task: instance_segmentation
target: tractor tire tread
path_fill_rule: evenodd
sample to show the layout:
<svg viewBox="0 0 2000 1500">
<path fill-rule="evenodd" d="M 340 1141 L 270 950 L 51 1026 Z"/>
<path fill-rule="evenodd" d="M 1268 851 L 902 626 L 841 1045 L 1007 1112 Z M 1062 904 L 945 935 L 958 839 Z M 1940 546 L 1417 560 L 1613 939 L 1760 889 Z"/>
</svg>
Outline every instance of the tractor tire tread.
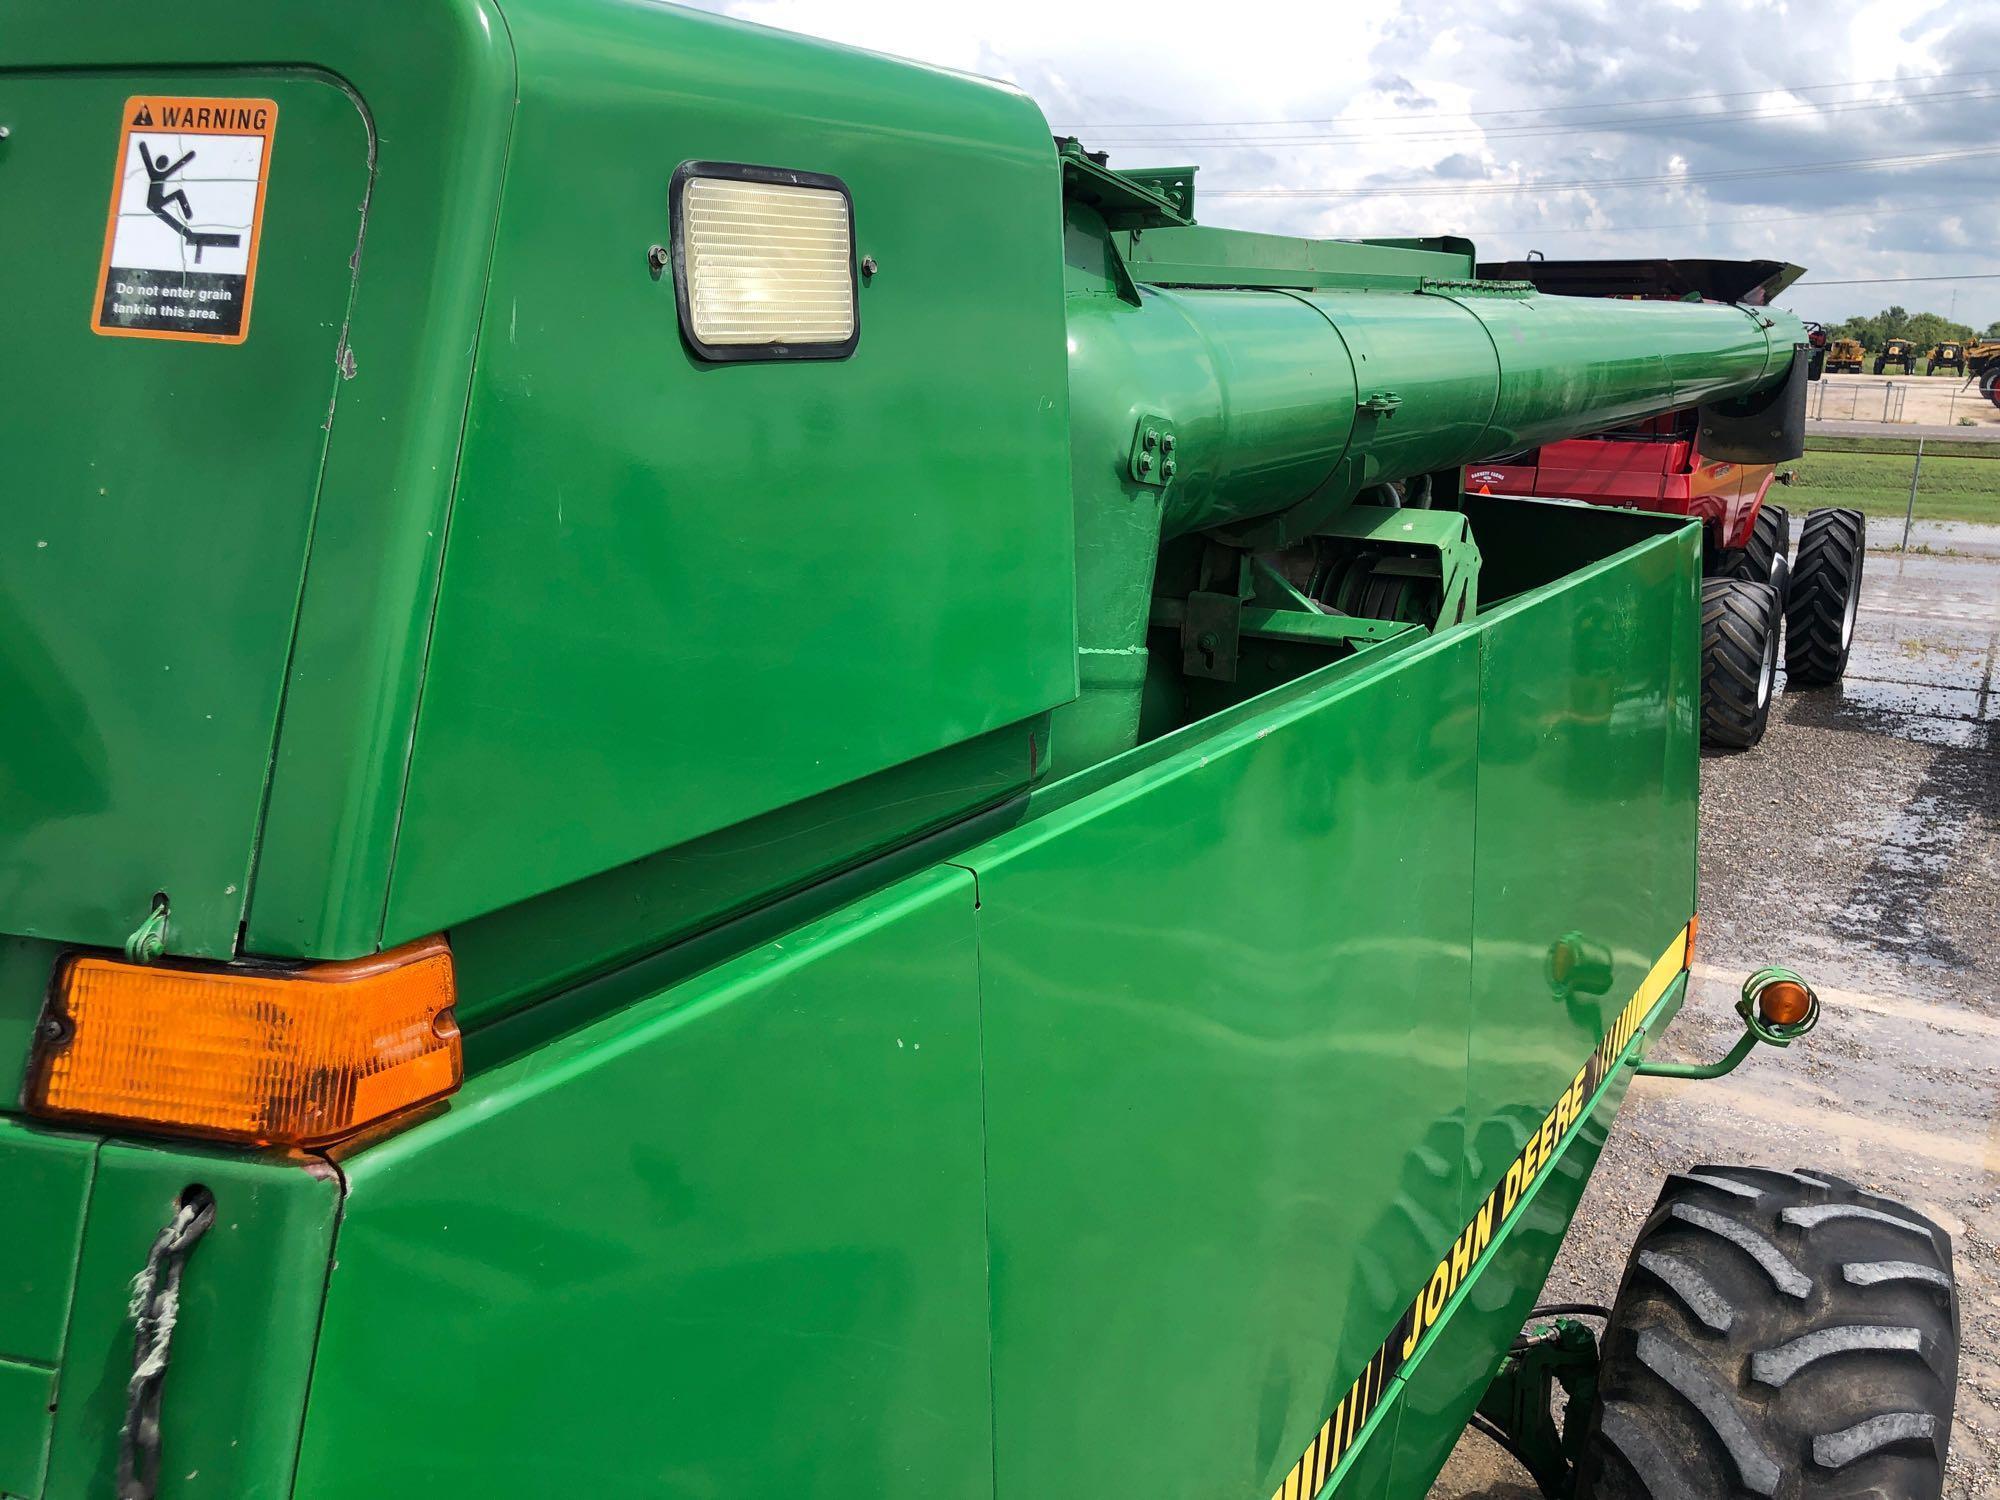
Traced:
<svg viewBox="0 0 2000 1500">
<path fill-rule="evenodd" d="M 1768 1500 L 1934 1500 L 1941 1494 L 1958 1360 L 1958 1317 L 1949 1238 L 1923 1214 L 1824 1174 L 1703 1164 L 1669 1179 L 1640 1234 L 1606 1328 L 1596 1403 L 1588 1416 L 1576 1491 L 1579 1500 L 1752 1495 Z"/>
<path fill-rule="evenodd" d="M 1723 578 L 1703 581 L 1701 617 L 1701 727 L 1703 743 L 1725 748 L 1747 748 L 1760 741 L 1768 720 L 1770 694 L 1762 673 L 1769 633 L 1778 628 L 1776 593 L 1767 583 Z"/>
<path fill-rule="evenodd" d="M 1861 588 L 1866 546 L 1865 518 L 1860 511 L 1841 508 L 1812 510 L 1804 523 L 1786 597 L 1786 669 L 1788 686 L 1826 686 L 1838 681 L 1844 673 L 1852 643 L 1843 639 L 1849 597 Z"/>
<path fill-rule="evenodd" d="M 1785 508 L 1767 503 L 1760 506 L 1748 540 L 1743 548 L 1719 550 L 1712 553 L 1708 576 L 1770 583 L 1782 591 L 1787 568 L 1784 559 L 1789 547 L 1789 518 Z"/>
</svg>

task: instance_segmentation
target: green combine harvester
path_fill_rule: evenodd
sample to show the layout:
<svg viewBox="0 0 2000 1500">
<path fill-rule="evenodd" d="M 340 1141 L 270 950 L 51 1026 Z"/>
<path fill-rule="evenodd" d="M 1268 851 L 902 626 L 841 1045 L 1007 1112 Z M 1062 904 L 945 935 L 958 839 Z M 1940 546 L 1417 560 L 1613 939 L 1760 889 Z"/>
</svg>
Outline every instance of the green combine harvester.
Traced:
<svg viewBox="0 0 2000 1500">
<path fill-rule="evenodd" d="M 1309 241 L 1198 226 L 1191 171 L 1114 172 L 1009 88 L 662 7 L 605 0 L 195 0 L 99 17 L 25 0 L 0 20 L 0 201 L 7 215 L 0 564 L 0 1067 L 0 1493 L 18 1500 L 636 1496 L 922 1499 L 1421 1497 L 1470 1420 L 1517 1452 L 1548 1495 L 1937 1496 L 1958 1357 L 1949 1240 L 1928 1219 L 1819 1172 L 1704 1166 L 1668 1180 L 1609 1313 L 1539 1307 L 1538 1294 L 1633 1075 L 1709 1076 L 1813 1026 L 1819 1002 L 1796 974 L 1753 975 L 1740 1045 L 1709 1067 L 1646 1060 L 1685 996 L 1694 950 L 1700 528 L 1685 518 L 1465 493 L 1464 463 L 1696 406 L 1707 451 L 1763 462 L 1795 453 L 1807 376 L 1801 323 L 1768 307 L 1565 298 L 1479 278 L 1464 240 Z"/>
</svg>

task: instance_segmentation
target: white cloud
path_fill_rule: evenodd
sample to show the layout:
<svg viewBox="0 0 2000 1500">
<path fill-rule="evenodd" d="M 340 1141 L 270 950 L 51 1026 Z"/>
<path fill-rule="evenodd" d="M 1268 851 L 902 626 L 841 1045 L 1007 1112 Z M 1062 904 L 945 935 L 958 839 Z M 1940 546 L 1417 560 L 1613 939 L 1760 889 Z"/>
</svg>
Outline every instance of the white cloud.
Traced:
<svg viewBox="0 0 2000 1500">
<path fill-rule="evenodd" d="M 1469 232 L 1486 254 L 1768 256 L 1801 262 L 1817 278 L 1923 276 L 2000 269 L 2000 154 L 1893 170 L 1851 170 L 1714 180 L 1719 170 L 1988 149 L 2000 108 L 2000 7 L 1935 0 L 1819 0 L 1800 8 L 1769 0 L 1404 0 L 1314 6 L 1251 0 L 1229 5 L 1162 0 L 1143 12 L 1097 0 L 1019 0 L 972 6 L 910 0 L 706 0 L 703 9 L 1011 81 L 1039 100 L 1053 127 L 1112 151 L 1114 164 L 1198 163 L 1198 210 L 1204 222 L 1314 235 Z M 1788 300 L 1805 315 L 1830 320 L 1896 303 L 1945 311 L 1955 290 L 1948 282 L 1802 288 Z M 1676 178 L 1642 185 L 1442 196 L 1421 189 L 1477 183 L 1588 181 L 1634 177 Z M 1982 326 L 2000 318 L 2000 281 L 1958 285 L 1958 315 Z M 1228 189 L 1413 188 L 1369 198 L 1226 198 Z M 1916 82 L 1830 89 L 1811 85 L 1900 77 Z"/>
</svg>

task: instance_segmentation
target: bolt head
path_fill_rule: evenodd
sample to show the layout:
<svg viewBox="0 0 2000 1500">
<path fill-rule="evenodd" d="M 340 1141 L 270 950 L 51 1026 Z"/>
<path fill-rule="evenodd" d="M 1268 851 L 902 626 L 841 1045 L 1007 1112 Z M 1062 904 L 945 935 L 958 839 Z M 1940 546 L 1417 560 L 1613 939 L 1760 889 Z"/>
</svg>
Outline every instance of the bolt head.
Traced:
<svg viewBox="0 0 2000 1500">
<path fill-rule="evenodd" d="M 1144 474 L 1150 472 L 1152 465 L 1152 459 L 1149 454 L 1142 452 L 1137 459 L 1135 467 L 1139 473 Z"/>
</svg>

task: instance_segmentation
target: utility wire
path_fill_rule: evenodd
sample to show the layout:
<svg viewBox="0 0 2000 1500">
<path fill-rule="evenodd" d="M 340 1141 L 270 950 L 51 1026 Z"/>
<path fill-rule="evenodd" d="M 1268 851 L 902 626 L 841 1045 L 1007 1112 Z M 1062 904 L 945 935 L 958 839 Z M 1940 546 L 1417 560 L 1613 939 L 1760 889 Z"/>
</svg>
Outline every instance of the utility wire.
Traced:
<svg viewBox="0 0 2000 1500">
<path fill-rule="evenodd" d="M 1645 106 L 1655 104 L 1683 104 L 1714 100 L 1799 94 L 1826 89 L 1915 83 L 1939 80 L 1994 76 L 2000 67 L 1860 80 L 1842 80 L 1715 93 L 1663 96 L 1633 100 L 1598 100 L 1574 104 L 1519 107 L 1505 109 L 1392 114 L 1338 118 L 1331 116 L 1258 120 L 1093 122 L 1082 125 L 1078 129 L 1113 130 L 1133 128 L 1190 129 L 1300 126 L 1321 123 L 1332 125 L 1379 121 L 1411 122 L 1431 118 L 1493 118 L 1525 114 L 1552 114 L 1582 110 Z"/>
<path fill-rule="evenodd" d="M 1481 182 L 1463 185 L 1378 186 L 1358 188 L 1269 188 L 1209 189 L 1206 198 L 1335 198 L 1483 196 L 1730 181 L 1836 172 L 1882 170 L 1931 165 L 2000 155 L 2000 146 L 1907 155 L 1796 163 L 1703 172 L 1531 182 Z"/>
<path fill-rule="evenodd" d="M 1583 134 L 1636 133 L 1645 129 L 1681 129 L 1823 117 L 1857 112 L 1912 108 L 1944 100 L 1980 102 L 2000 98 L 2000 90 L 1987 88 L 1946 91 L 1908 98 L 1841 101 L 1784 110 L 1739 110 L 1692 114 L 1659 114 L 1570 122 L 1554 125 L 1470 126 L 1428 131 L 1375 132 L 1243 137 L 1107 137 L 1093 133 L 1088 143 L 1093 147 L 1141 148 L 1178 147 L 1193 149 L 1264 149 L 1275 146 L 1306 145 L 1318 146 L 1388 144 L 1450 139 L 1515 140 Z"/>
</svg>

